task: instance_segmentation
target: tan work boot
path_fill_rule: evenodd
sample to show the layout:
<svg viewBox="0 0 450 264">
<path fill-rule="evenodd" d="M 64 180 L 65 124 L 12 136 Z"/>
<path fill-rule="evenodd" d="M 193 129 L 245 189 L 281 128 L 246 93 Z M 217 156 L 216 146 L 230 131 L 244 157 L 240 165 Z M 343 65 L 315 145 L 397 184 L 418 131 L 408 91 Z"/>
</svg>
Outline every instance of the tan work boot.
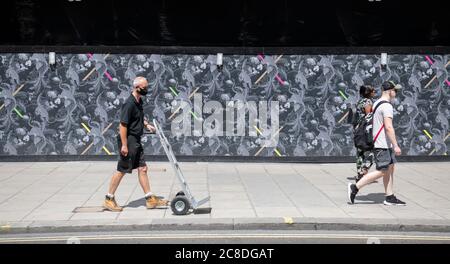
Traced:
<svg viewBox="0 0 450 264">
<path fill-rule="evenodd" d="M 166 206 L 168 205 L 168 201 L 163 199 L 161 199 L 157 197 L 154 195 L 153 195 L 146 199 L 146 205 L 147 209 L 151 209 L 155 208 L 159 206 Z"/>
<path fill-rule="evenodd" d="M 103 207 L 105 207 L 103 208 L 110 211 L 117 212 L 122 211 L 123 209 L 122 207 L 118 206 L 115 200 L 115 198 L 111 198 L 107 196 L 106 196 Z"/>
</svg>

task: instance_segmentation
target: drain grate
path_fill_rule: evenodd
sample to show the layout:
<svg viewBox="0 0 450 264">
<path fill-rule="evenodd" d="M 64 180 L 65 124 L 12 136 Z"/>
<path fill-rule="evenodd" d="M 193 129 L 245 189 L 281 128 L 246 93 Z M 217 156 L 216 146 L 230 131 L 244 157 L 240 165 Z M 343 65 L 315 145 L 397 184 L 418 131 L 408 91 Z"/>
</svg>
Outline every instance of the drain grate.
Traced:
<svg viewBox="0 0 450 264">
<path fill-rule="evenodd" d="M 101 206 L 90 206 L 88 207 L 77 207 L 71 212 L 76 213 L 88 213 L 99 212 L 103 212 L 105 209 Z"/>
<path fill-rule="evenodd" d="M 193 212 L 195 214 L 210 214 L 212 209 L 213 208 L 196 208 L 198 209 L 194 209 Z"/>
</svg>

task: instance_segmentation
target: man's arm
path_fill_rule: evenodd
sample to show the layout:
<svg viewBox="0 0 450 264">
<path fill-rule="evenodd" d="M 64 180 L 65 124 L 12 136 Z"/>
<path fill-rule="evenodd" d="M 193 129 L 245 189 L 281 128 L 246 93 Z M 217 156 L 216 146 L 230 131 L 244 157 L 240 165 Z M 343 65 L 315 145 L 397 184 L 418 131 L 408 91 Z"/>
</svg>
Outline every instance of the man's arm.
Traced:
<svg viewBox="0 0 450 264">
<path fill-rule="evenodd" d="M 148 122 L 145 118 L 144 120 L 144 124 L 145 128 L 151 132 L 152 133 L 156 131 L 154 130 L 156 130 L 154 126 L 153 126 L 149 123 Z"/>
<path fill-rule="evenodd" d="M 395 134 L 395 131 L 393 125 L 392 118 L 388 117 L 385 117 L 384 120 L 385 131 L 387 136 L 392 143 L 394 148 L 394 151 L 396 155 L 400 155 L 401 154 L 401 150 L 398 145 Z"/>
<path fill-rule="evenodd" d="M 125 123 L 120 123 L 119 126 L 121 142 L 122 142 L 122 147 L 120 151 L 123 156 L 127 156 L 128 152 L 127 141 L 127 127 Z"/>
<path fill-rule="evenodd" d="M 127 125 L 124 123 L 120 123 L 120 136 L 122 144 L 122 145 L 126 145 L 127 147 Z"/>
<path fill-rule="evenodd" d="M 131 118 L 132 112 L 132 108 L 129 103 L 126 102 L 122 105 L 120 115 L 119 131 L 120 137 L 122 144 L 121 150 L 118 151 L 120 151 L 122 155 L 127 156 L 128 152 L 127 131 L 127 126 Z"/>
</svg>

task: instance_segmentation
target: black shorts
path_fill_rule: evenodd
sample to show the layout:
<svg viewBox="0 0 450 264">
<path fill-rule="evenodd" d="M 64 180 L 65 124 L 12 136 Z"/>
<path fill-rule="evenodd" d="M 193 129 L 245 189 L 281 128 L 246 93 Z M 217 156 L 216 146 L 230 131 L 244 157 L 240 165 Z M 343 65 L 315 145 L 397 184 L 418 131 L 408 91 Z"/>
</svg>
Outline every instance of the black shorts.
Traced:
<svg viewBox="0 0 450 264">
<path fill-rule="evenodd" d="M 389 165 L 393 164 L 397 162 L 395 156 L 395 155 L 392 149 L 376 149 L 378 148 L 374 149 L 374 154 L 376 166 L 376 170 L 386 170 L 389 166 Z"/>
<path fill-rule="evenodd" d="M 132 135 L 128 135 L 127 140 L 128 152 L 128 156 L 123 156 L 120 152 L 122 145 L 121 139 L 119 134 L 117 137 L 118 147 L 120 157 L 117 166 L 117 170 L 124 173 L 131 173 L 133 169 L 146 166 L 143 148 L 140 141 L 140 138 Z"/>
</svg>

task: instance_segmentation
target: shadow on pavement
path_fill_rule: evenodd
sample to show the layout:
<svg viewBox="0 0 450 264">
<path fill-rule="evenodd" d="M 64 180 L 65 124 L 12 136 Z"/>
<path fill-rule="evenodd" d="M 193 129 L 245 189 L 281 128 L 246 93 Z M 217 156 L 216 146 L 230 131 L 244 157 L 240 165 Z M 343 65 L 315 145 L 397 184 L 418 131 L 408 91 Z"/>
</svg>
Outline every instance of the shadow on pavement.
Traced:
<svg viewBox="0 0 450 264">
<path fill-rule="evenodd" d="M 135 208 L 146 207 L 146 202 L 145 198 L 141 198 L 130 202 L 126 205 L 122 206 L 125 208 Z M 152 208 L 155 209 L 166 209 L 169 207 L 164 206 L 162 207 Z M 163 197 L 159 196 L 157 196 L 158 198 L 163 199 Z"/>
<path fill-rule="evenodd" d="M 366 204 L 382 204 L 385 199 L 385 193 L 369 193 L 371 194 L 363 195 L 357 195 L 355 199 L 355 204 L 357 200 L 358 201 L 362 201 L 371 202 Z"/>
<path fill-rule="evenodd" d="M 137 208 L 141 207 L 145 207 L 146 205 L 146 203 L 145 198 L 141 198 L 130 202 L 126 205 L 123 207 Z"/>
</svg>

